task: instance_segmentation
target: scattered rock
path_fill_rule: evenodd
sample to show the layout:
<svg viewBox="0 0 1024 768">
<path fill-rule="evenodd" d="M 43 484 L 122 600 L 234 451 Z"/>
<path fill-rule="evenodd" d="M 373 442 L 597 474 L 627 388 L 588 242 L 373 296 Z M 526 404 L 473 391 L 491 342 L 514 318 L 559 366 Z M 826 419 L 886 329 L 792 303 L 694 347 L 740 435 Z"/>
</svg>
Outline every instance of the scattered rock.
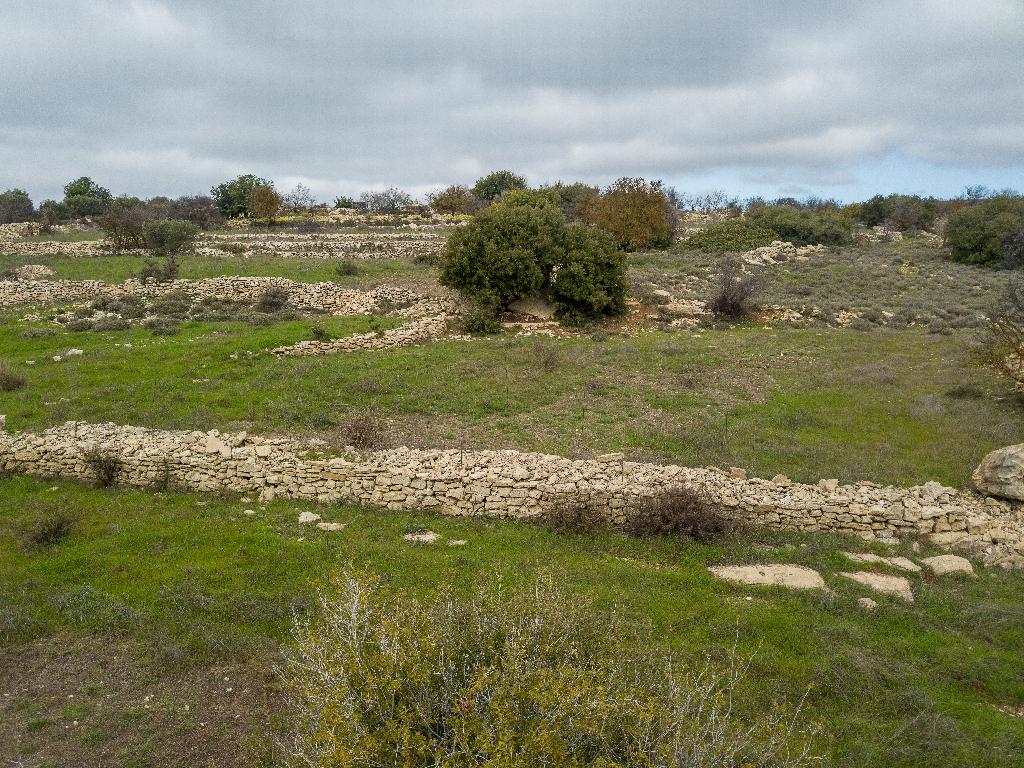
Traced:
<svg viewBox="0 0 1024 768">
<path fill-rule="evenodd" d="M 256 514 L 255 510 L 251 509 L 245 509 L 244 511 L 243 509 L 243 514 L 251 516 Z"/>
<path fill-rule="evenodd" d="M 970 561 L 963 557 L 951 554 L 946 554 L 922 559 L 922 562 L 936 575 L 940 576 L 957 573 L 975 576 L 973 567 Z"/>
<path fill-rule="evenodd" d="M 909 602 L 913 602 L 914 598 L 910 583 L 905 577 L 867 572 L 844 572 L 840 575 L 878 592 L 897 596 Z"/>
<path fill-rule="evenodd" d="M 873 612 L 878 608 L 878 603 L 870 597 L 862 597 L 857 600 L 857 605 L 862 609 L 868 612 Z"/>
<path fill-rule="evenodd" d="M 313 523 L 318 521 L 322 518 L 319 514 L 307 511 L 302 511 L 297 519 L 300 524 L 304 524 Z"/>
<path fill-rule="evenodd" d="M 319 530 L 326 531 L 339 531 L 344 529 L 347 524 L 335 522 L 321 522 L 316 522 L 316 526 Z"/>
<path fill-rule="evenodd" d="M 440 535 L 435 532 L 427 530 L 429 531 L 424 531 L 406 534 L 403 537 L 403 539 L 410 542 L 419 543 L 430 544 L 434 543 L 440 539 Z"/>
<path fill-rule="evenodd" d="M 881 556 L 870 553 L 861 553 L 843 552 L 842 554 L 849 559 L 855 562 L 866 563 L 875 563 L 887 565 L 909 572 L 920 572 L 922 568 L 908 558 L 900 556 Z"/>
<path fill-rule="evenodd" d="M 788 564 L 769 564 L 765 565 L 731 566 L 714 566 L 707 568 L 714 576 L 726 580 L 751 585 L 782 586 L 795 589 L 825 589 L 825 582 L 817 571 L 803 566 Z"/>
<path fill-rule="evenodd" d="M 739 480 L 747 480 L 747 472 L 744 468 L 736 467 L 729 467 L 729 474 L 731 478 Z"/>
<path fill-rule="evenodd" d="M 549 320 L 555 317 L 555 306 L 539 298 L 531 297 L 518 299 L 509 305 L 509 310 L 516 313 L 544 320 Z"/>
<path fill-rule="evenodd" d="M 997 449 L 984 457 L 972 476 L 975 487 L 984 494 L 1017 500 L 1024 500 L 1024 443 Z"/>
<path fill-rule="evenodd" d="M 449 546 L 465 546 L 468 542 L 465 540 L 450 540 L 448 543 Z"/>
</svg>

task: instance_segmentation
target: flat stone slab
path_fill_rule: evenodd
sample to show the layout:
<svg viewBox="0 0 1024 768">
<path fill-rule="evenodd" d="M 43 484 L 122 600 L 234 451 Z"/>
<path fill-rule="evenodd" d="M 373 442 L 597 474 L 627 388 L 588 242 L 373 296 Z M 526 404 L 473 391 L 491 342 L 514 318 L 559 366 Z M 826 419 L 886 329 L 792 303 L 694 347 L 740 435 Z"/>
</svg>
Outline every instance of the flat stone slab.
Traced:
<svg viewBox="0 0 1024 768">
<path fill-rule="evenodd" d="M 825 582 L 817 571 L 803 566 L 788 564 L 769 564 L 765 565 L 729 566 L 714 566 L 707 568 L 714 576 L 726 580 L 749 585 L 780 586 L 796 589 L 825 589 Z"/>
<path fill-rule="evenodd" d="M 307 511 L 300 512 L 298 519 L 298 523 L 305 524 L 314 523 L 320 520 L 322 518 L 319 514 Z"/>
<path fill-rule="evenodd" d="M 975 575 L 973 567 L 970 561 L 963 557 L 951 554 L 947 554 L 922 559 L 922 562 L 935 574 L 940 576 L 957 573 L 973 576 Z"/>
<path fill-rule="evenodd" d="M 346 523 L 330 522 L 324 522 L 317 522 L 316 526 L 319 530 L 326 531 L 338 531 L 342 530 L 346 527 Z"/>
<path fill-rule="evenodd" d="M 900 556 L 882 556 L 870 553 L 861 553 L 843 552 L 842 554 L 853 562 L 864 563 L 874 563 L 888 565 L 909 572 L 921 572 L 921 567 L 908 558 Z"/>
<path fill-rule="evenodd" d="M 910 583 L 905 577 L 866 572 L 844 572 L 840 575 L 880 593 L 894 595 L 913 603 L 914 599 Z"/>
<path fill-rule="evenodd" d="M 440 539 L 440 535 L 432 531 L 421 531 L 423 532 L 418 532 L 406 534 L 403 537 L 404 540 L 415 543 L 421 543 L 430 544 L 434 543 Z"/>
</svg>

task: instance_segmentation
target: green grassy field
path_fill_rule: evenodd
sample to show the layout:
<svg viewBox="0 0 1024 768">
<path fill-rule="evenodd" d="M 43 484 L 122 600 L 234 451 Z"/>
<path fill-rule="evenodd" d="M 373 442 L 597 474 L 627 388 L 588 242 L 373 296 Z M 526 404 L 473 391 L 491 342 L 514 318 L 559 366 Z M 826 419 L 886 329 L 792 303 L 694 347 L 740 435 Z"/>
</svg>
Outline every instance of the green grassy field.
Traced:
<svg viewBox="0 0 1024 768">
<path fill-rule="evenodd" d="M 366 319 L 327 318 L 252 326 L 235 323 L 187 323 L 178 336 L 155 337 L 144 329 L 20 338 L 21 325 L 10 316 L 0 337 L 0 359 L 29 377 L 25 389 L 0 394 L 0 408 L 12 429 L 39 429 L 71 419 L 185 429 L 239 429 L 301 433 L 330 432 L 355 414 L 374 413 L 393 443 L 427 446 L 510 447 L 578 456 L 621 449 L 638 458 L 695 465 L 739 465 L 769 477 L 780 472 L 808 482 L 825 477 L 906 484 L 935 480 L 961 487 L 984 452 L 1019 440 L 1024 404 L 1002 381 L 971 362 L 964 337 L 927 334 L 918 330 L 867 333 L 844 329 L 736 328 L 692 334 L 651 332 L 635 337 L 552 339 L 500 337 L 465 342 L 447 341 L 382 352 L 361 352 L 322 357 L 277 359 L 262 350 L 308 338 L 314 321 L 338 336 L 367 330 Z M 85 355 L 55 363 L 50 360 L 74 346 Z"/>
<path fill-rule="evenodd" d="M 863 549 L 865 544 L 837 537 L 760 532 L 712 545 L 670 539 L 636 540 L 618 534 L 566 535 L 519 523 L 384 513 L 339 506 L 322 511 L 326 519 L 349 523 L 341 532 L 322 532 L 295 522 L 305 503 L 276 502 L 248 516 L 244 499 L 92 488 L 68 482 L 19 478 L 0 481 L 0 686 L 8 694 L 0 702 L 0 757 L 36 765 L 235 765 L 272 760 L 272 735 L 284 717 L 269 670 L 290 633 L 291 618 L 311 610 L 316 587 L 330 588 L 332 577 L 350 564 L 376 574 L 402 593 L 427 597 L 448 584 L 461 591 L 503 573 L 511 586 L 528 584 L 539 572 L 552 572 L 564 585 L 603 606 L 616 602 L 635 622 L 650 622 L 657 638 L 684 659 L 699 661 L 707 652 L 719 659 L 737 637 L 739 652 L 754 659 L 740 706 L 758 708 L 774 697 L 795 702 L 811 684 L 806 716 L 824 729 L 817 745 L 828 766 L 1018 766 L 1024 745 L 1024 722 L 998 708 L 1019 706 L 1024 697 L 1022 574 L 986 571 L 974 580 L 913 576 L 915 604 L 879 597 L 880 610 L 866 615 L 854 602 L 865 591 L 835 574 L 851 568 L 838 549 Z M 736 587 L 710 578 L 706 564 L 775 561 L 801 563 L 821 570 L 834 593 Z M 65 538 L 38 547 L 25 542 L 42 518 L 70 511 L 75 520 Z M 424 526 L 466 546 L 410 545 L 400 537 Z"/>
</svg>

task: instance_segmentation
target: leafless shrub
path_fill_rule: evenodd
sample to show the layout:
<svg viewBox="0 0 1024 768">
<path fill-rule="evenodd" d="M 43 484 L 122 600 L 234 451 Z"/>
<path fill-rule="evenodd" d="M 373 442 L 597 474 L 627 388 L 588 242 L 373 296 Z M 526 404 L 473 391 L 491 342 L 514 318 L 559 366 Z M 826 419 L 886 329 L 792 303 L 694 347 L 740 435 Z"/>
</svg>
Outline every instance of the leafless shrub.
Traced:
<svg viewBox="0 0 1024 768">
<path fill-rule="evenodd" d="M 352 416 L 339 425 L 342 435 L 348 444 L 360 450 L 376 450 L 382 448 L 386 443 L 386 429 L 380 418 L 374 412 L 362 412 Z"/>
<path fill-rule="evenodd" d="M 63 510 L 59 510 L 32 517 L 17 528 L 16 536 L 23 549 L 33 549 L 54 545 L 64 540 L 72 531 L 77 520 L 76 516 L 70 512 Z"/>
<path fill-rule="evenodd" d="M 623 531 L 634 536 L 643 537 L 663 535 L 682 536 L 706 543 L 718 540 L 732 533 L 736 527 L 735 522 L 725 515 L 721 507 L 710 499 L 701 489 L 679 488 L 647 498 L 639 499 L 628 509 Z"/>
<path fill-rule="evenodd" d="M 113 484 L 122 468 L 121 459 L 113 453 L 103 449 L 94 447 L 86 450 L 83 457 L 86 464 L 92 471 L 96 485 L 100 487 L 107 487 Z"/>
<path fill-rule="evenodd" d="M 0 391 L 5 392 L 12 392 L 24 388 L 27 383 L 27 378 L 23 375 L 4 365 L 0 365 Z"/>
<path fill-rule="evenodd" d="M 286 288 L 279 286 L 272 286 L 267 288 L 257 301 L 255 305 L 255 309 L 260 312 L 269 313 L 273 313 L 281 311 L 287 306 L 289 298 L 289 293 Z"/>
<path fill-rule="evenodd" d="M 1018 278 L 1008 286 L 1003 300 L 991 314 L 988 328 L 989 338 L 982 351 L 983 362 L 1009 377 L 1019 389 L 1024 389 L 1024 278 Z"/>
<path fill-rule="evenodd" d="M 553 531 L 567 533 L 585 533 L 592 532 L 609 527 L 608 515 L 587 502 L 573 499 L 559 499 L 543 512 L 541 518 L 544 525 Z"/>
<path fill-rule="evenodd" d="M 753 299 L 762 286 L 758 277 L 752 274 L 744 273 L 741 260 L 734 258 L 725 258 L 720 262 L 721 274 L 717 287 L 709 303 L 709 307 L 716 316 L 734 319 L 740 319 L 746 317 L 754 310 Z"/>
</svg>

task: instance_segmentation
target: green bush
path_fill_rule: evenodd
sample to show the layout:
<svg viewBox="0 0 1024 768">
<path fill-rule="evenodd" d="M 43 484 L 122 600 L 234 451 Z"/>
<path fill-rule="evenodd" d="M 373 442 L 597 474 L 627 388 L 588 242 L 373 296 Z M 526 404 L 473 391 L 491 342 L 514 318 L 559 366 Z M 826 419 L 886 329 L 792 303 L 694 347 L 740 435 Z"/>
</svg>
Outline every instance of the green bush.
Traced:
<svg viewBox="0 0 1024 768">
<path fill-rule="evenodd" d="M 107 240 L 117 249 L 126 249 L 142 247 L 144 240 L 144 230 L 147 219 L 147 213 L 141 201 L 136 198 L 123 196 L 117 198 L 99 220 L 98 225 Z"/>
<path fill-rule="evenodd" d="M 768 245 L 773 241 L 780 239 L 779 234 L 772 229 L 755 224 L 746 219 L 734 218 L 715 223 L 687 238 L 683 244 L 684 248 L 712 253 L 731 252 L 742 252 Z"/>
<path fill-rule="evenodd" d="M 491 173 L 477 180 L 471 191 L 476 198 L 488 202 L 498 200 L 510 191 L 527 188 L 527 179 L 509 170 L 499 170 Z"/>
<path fill-rule="evenodd" d="M 253 190 L 259 187 L 272 186 L 271 182 L 251 174 L 239 176 L 233 180 L 225 182 L 211 189 L 211 195 L 221 214 L 226 218 L 236 218 L 250 214 L 250 200 Z"/>
<path fill-rule="evenodd" d="M 65 194 L 64 204 L 72 216 L 97 216 L 106 212 L 113 202 L 113 198 L 110 191 L 97 185 L 88 177 L 82 177 L 67 184 L 64 189 Z"/>
<path fill-rule="evenodd" d="M 1006 259 L 1005 244 L 1010 236 L 1016 231 L 1024 228 L 1024 197 L 1007 196 L 994 197 L 959 209 L 950 215 L 945 229 L 945 243 L 954 259 L 963 263 L 997 265 Z"/>
<path fill-rule="evenodd" d="M 167 282 L 175 279 L 178 274 L 178 266 L 177 261 L 174 255 L 169 254 L 161 262 L 151 258 L 147 258 L 144 262 L 137 277 L 142 281 L 153 280 L 157 282 Z"/>
<path fill-rule="evenodd" d="M 548 190 L 515 190 L 507 194 L 503 199 L 476 214 L 468 226 L 456 230 L 450 237 L 441 258 L 441 284 L 461 290 L 482 306 L 492 306 L 496 314 L 517 299 L 547 293 L 557 305 L 560 319 L 568 323 L 579 323 L 602 314 L 618 314 L 624 310 L 626 275 L 625 261 L 610 236 L 581 224 L 566 226 L 555 192 Z"/>
<path fill-rule="evenodd" d="M 769 702 L 740 706 L 747 663 L 734 657 L 720 667 L 707 659 L 693 667 L 655 647 L 651 633 L 626 621 L 618 609 L 597 609 L 587 600 L 562 593 L 545 577 L 520 592 L 505 585 L 487 586 L 467 598 L 448 592 L 427 603 L 366 586 L 366 579 L 345 574 L 335 597 L 322 596 L 314 619 L 296 619 L 296 648 L 288 652 L 281 670 L 290 719 L 284 756 L 286 766 L 401 766 L 405 768 L 553 766 L 560 768 L 698 768 L 723 767 L 794 768 L 812 764 L 812 730 L 800 725 L 801 709 Z"/>
<path fill-rule="evenodd" d="M 441 258 L 440 282 L 444 285 L 461 290 L 478 301 L 493 302 L 499 312 L 518 298 L 536 295 L 545 287 L 552 268 L 564 259 L 564 218 L 550 197 L 536 192 L 517 191 L 509 194 L 506 199 L 477 213 L 467 226 L 456 229 L 450 236 Z"/>
<path fill-rule="evenodd" d="M 755 226 L 777 232 L 780 239 L 799 245 L 821 244 L 834 246 L 845 245 L 852 242 L 852 225 L 847 219 L 837 212 L 829 210 L 817 211 L 786 205 L 773 205 L 757 209 L 749 215 L 750 222 Z"/>
<path fill-rule="evenodd" d="M 857 219 L 869 227 L 885 224 L 900 231 L 922 231 L 932 227 L 939 212 L 939 204 L 937 200 L 911 195 L 894 194 L 887 196 L 876 195 L 856 208 Z"/>
<path fill-rule="evenodd" d="M 198 226 L 189 221 L 178 219 L 167 219 L 146 222 L 143 228 L 143 237 L 146 247 L 164 255 L 175 255 L 192 249 L 196 238 L 200 230 Z"/>
<path fill-rule="evenodd" d="M 73 214 L 68 206 L 62 202 L 53 200 L 44 200 L 39 207 L 38 214 L 40 221 L 45 229 L 65 221 L 71 218 Z"/>
<path fill-rule="evenodd" d="M 585 220 L 610 233 L 621 248 L 627 251 L 634 251 L 655 248 L 667 248 L 671 243 L 673 231 L 673 209 L 659 182 L 647 182 L 641 178 L 623 178 L 617 180 L 596 199 L 589 203 L 581 213 Z"/>
<path fill-rule="evenodd" d="M 0 194 L 0 224 L 31 221 L 36 213 L 31 199 L 26 191 L 19 189 L 10 189 Z"/>
<path fill-rule="evenodd" d="M 602 315 L 619 315 L 625 311 L 627 261 L 623 253 L 619 250 L 610 234 L 579 223 L 568 226 L 565 235 L 565 256 L 553 279 L 551 294 L 558 308 L 556 317 L 566 325 L 579 325 Z"/>
</svg>

